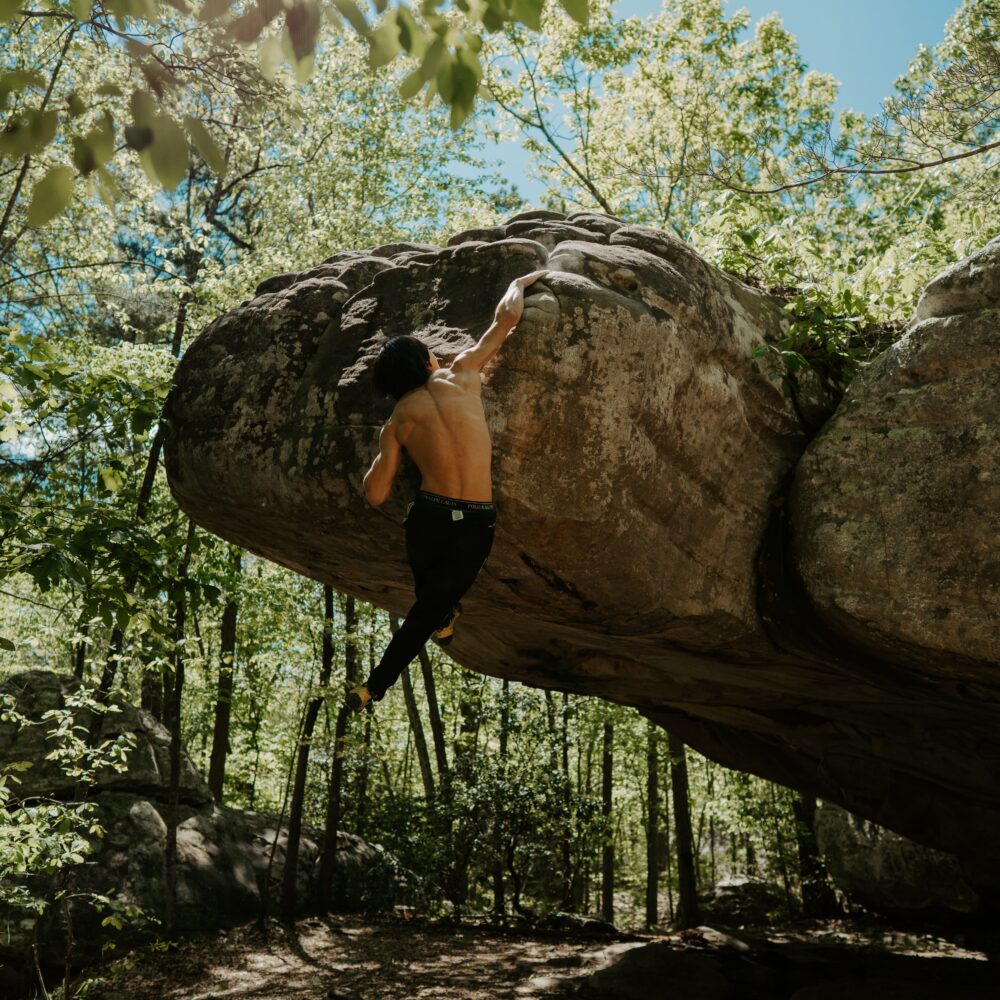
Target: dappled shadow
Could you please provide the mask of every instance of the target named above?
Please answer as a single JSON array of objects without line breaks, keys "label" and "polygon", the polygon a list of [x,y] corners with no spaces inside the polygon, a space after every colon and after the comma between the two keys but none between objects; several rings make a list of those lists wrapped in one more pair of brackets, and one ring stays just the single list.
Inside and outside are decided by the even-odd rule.
[{"label": "dappled shadow", "polygon": [[[788,997],[838,968],[866,980],[868,973],[913,982],[913,961],[922,977],[941,988],[954,977],[956,983],[979,981],[992,967],[986,956],[934,934],[902,933],[885,928],[858,928],[845,921],[818,922],[779,932],[721,932],[707,928],[609,943],[504,931],[495,927],[451,926],[420,920],[394,919],[374,922],[326,917],[300,920],[293,934],[273,923],[265,936],[254,924],[184,943],[166,952],[149,946],[130,957],[131,968],[117,977],[111,976],[89,995],[97,1000],[385,1000],[522,1000],[571,992],[578,978],[597,972],[597,982],[621,969],[651,970],[656,983],[657,964],[665,961],[679,998],[688,996],[682,983],[694,964],[732,982],[731,968],[754,966],[768,974],[751,980],[765,991],[752,996]],[[644,959],[636,949],[653,942],[657,948]]]}]

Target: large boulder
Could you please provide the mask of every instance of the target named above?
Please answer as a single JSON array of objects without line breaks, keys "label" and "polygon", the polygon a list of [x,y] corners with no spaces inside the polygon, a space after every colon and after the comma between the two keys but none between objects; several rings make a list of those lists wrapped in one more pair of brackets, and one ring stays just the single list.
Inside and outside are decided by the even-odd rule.
[{"label": "large boulder", "polygon": [[[851,624],[825,606],[822,589],[843,549],[810,542],[831,519],[811,497],[825,495],[809,440],[834,406],[804,386],[790,397],[750,362],[754,350],[783,336],[781,304],[713,268],[670,235],[602,215],[542,212],[516,217],[503,226],[459,234],[442,249],[396,245],[340,253],[317,267],[265,283],[254,297],[212,323],[187,351],[167,403],[166,471],[175,497],[198,523],[251,550],[400,615],[413,600],[400,522],[416,476],[411,468],[382,509],[367,506],[360,486],[390,404],[371,390],[370,364],[387,336],[416,332],[445,360],[469,345],[488,326],[496,302],[511,278],[544,265],[551,273],[531,288],[524,318],[487,379],[483,400],[494,443],[498,525],[493,555],[467,601],[461,629],[449,650],[463,665],[536,685],[594,694],[632,705],[717,760],[820,795],[918,840],[955,852],[982,883],[1000,887],[1000,856],[986,833],[1000,822],[994,639],[990,639],[991,564],[982,539],[1000,509],[988,464],[974,475],[977,518],[948,534],[949,565],[959,567],[965,552],[975,581],[947,592],[963,625],[946,644],[912,628],[893,610],[879,623],[880,591]],[[988,315],[978,300],[963,320],[956,311],[943,332],[975,371],[988,372]],[[986,459],[1000,393],[985,375],[968,384],[976,399],[967,421],[968,450],[980,440]],[[928,475],[965,484],[970,475],[941,452]],[[836,425],[855,405],[849,395],[814,447],[833,448]],[[900,564],[899,588],[923,568],[912,558]],[[867,584],[860,562],[846,568],[859,590]],[[876,372],[863,384],[873,400],[879,392]],[[911,530],[901,544],[932,546]],[[874,512],[878,497],[872,493],[858,505]],[[958,279],[948,286],[952,301],[963,296]],[[996,271],[989,255],[976,274]]]},{"label": "large boulder", "polygon": [[778,887],[762,878],[744,875],[724,878],[699,894],[699,906],[706,920],[732,926],[766,926],[790,915],[790,903],[788,897]]},{"label": "large boulder", "polygon": [[839,635],[882,658],[908,667],[916,663],[972,686],[985,681],[981,696],[995,707],[998,693],[990,681],[1000,654],[1000,239],[950,268],[926,287],[908,331],[855,379],[835,415],[811,443],[798,466],[791,502],[796,563],[812,602]]},{"label": "large boulder", "polygon": [[974,914],[979,908],[978,895],[962,876],[960,865],[953,855],[927,847],[858,817],[831,803],[821,803],[815,817],[816,839],[832,882],[853,902],[892,918],[944,918],[957,914]]}]

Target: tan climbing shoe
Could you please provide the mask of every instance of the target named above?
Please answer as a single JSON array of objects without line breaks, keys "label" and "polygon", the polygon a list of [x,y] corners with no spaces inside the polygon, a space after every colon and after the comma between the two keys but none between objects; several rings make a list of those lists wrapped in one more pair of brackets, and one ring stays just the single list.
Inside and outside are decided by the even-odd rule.
[{"label": "tan climbing shoe", "polygon": [[353,711],[359,712],[370,706],[373,700],[372,696],[367,686],[361,685],[349,691],[346,697],[346,706]]},{"label": "tan climbing shoe", "polygon": [[432,634],[432,638],[434,642],[443,647],[448,646],[454,637],[455,625],[461,614],[462,609],[460,602],[454,607],[448,620],[443,626]]}]

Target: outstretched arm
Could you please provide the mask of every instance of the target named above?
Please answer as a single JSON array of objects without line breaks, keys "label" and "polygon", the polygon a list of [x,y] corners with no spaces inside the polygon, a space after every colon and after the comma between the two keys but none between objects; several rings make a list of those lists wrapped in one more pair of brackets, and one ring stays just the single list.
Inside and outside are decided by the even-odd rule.
[{"label": "outstretched arm", "polygon": [[524,306],[524,288],[549,272],[545,268],[516,279],[512,282],[495,310],[494,321],[475,346],[459,354],[451,365],[452,371],[481,371],[515,329],[523,314]]},{"label": "outstretched arm", "polygon": [[379,452],[365,476],[363,482],[366,499],[374,506],[379,506],[386,500],[390,492],[394,478],[401,464],[402,450],[396,436],[396,423],[391,416],[379,433]]}]

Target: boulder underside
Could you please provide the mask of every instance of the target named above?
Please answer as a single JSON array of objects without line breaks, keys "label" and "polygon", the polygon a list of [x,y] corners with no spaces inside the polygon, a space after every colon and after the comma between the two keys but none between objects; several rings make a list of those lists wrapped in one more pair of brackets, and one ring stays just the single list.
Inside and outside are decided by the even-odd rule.
[{"label": "boulder underside", "polygon": [[360,486],[391,404],[371,388],[370,365],[388,336],[416,333],[444,360],[471,345],[491,320],[495,304],[511,278],[543,266],[551,272],[529,289],[525,316],[485,380],[484,405],[494,444],[497,533],[493,553],[471,593],[450,655],[465,666],[539,686],[596,695],[635,707],[717,761],[813,792],[922,843],[956,853],[975,884],[999,886],[1000,750],[997,683],[1000,511],[998,487],[1000,240],[930,284],[911,329],[857,380],[838,407],[804,385],[794,399],[750,363],[754,348],[780,340],[786,321],[779,302],[713,268],[672,236],[601,215],[531,212],[493,229],[457,234],[444,249],[408,244],[339,253],[314,269],[265,281],[252,299],[214,321],[185,353],[168,404],[167,472],[176,499],[196,522],[237,544],[399,615],[413,602],[401,521],[418,474],[409,467],[382,508],[368,506]]}]

